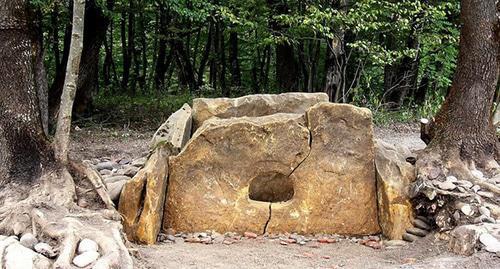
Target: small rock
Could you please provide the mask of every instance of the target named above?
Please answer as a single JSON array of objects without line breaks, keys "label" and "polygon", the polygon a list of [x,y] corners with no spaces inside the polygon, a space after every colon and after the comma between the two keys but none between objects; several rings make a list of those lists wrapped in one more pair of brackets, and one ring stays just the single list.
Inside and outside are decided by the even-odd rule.
[{"label": "small rock", "polygon": [[38,242],[34,235],[30,233],[25,233],[20,239],[20,243],[25,247],[31,249],[35,248],[34,247]]},{"label": "small rock", "polygon": [[223,242],[223,244],[228,245],[230,245],[234,244],[234,241],[230,239],[225,239]]},{"label": "small rock", "polygon": [[481,179],[484,177],[483,173],[481,171],[477,170],[472,170],[471,173],[474,177]]},{"label": "small rock", "polygon": [[500,241],[496,238],[491,235],[492,234],[486,233],[484,233],[480,235],[479,239],[482,244],[486,246],[485,247],[486,251],[495,253],[500,251]]},{"label": "small rock", "polygon": [[39,243],[34,246],[34,250],[39,253],[47,257],[51,258],[56,256],[56,254],[52,247],[49,244],[41,242],[42,243]]},{"label": "small rock", "polygon": [[112,169],[118,167],[118,164],[114,162],[110,161],[105,161],[107,162],[101,162],[95,165],[95,169],[98,171],[105,170],[114,170]]},{"label": "small rock", "polygon": [[30,249],[25,247],[18,243],[9,244],[4,253],[0,254],[0,258],[3,254],[2,261],[2,268],[9,269],[17,269],[32,268],[36,269],[47,268],[51,268],[51,261],[45,257],[37,253]]},{"label": "small rock", "polygon": [[483,215],[488,216],[486,217],[491,217],[491,213],[489,209],[483,206],[482,205],[479,209],[479,212]]},{"label": "small rock", "polygon": [[185,241],[185,242],[192,243],[200,243],[201,241],[201,239],[197,237],[188,237],[190,238],[186,238]]},{"label": "small rock", "polygon": [[247,239],[248,238],[254,239],[257,238],[257,234],[256,234],[252,232],[245,232],[244,235]]},{"label": "small rock", "polygon": [[144,167],[145,163],[146,163],[147,159],[146,157],[142,157],[137,159],[132,162],[132,166],[138,167],[140,168]]},{"label": "small rock", "polygon": [[390,240],[388,241],[384,241],[384,245],[388,246],[389,247],[395,247],[406,246],[407,244],[407,242],[402,240]]},{"label": "small rock", "polygon": [[406,229],[406,232],[417,236],[424,237],[429,233],[429,232],[423,229],[418,228],[414,227],[413,227]]},{"label": "small rock", "polygon": [[321,257],[324,259],[331,259],[331,256],[325,255]]},{"label": "small rock", "polygon": [[140,169],[141,168],[131,165],[127,165],[124,169],[123,174],[126,176],[132,177],[136,175]]},{"label": "small rock", "polygon": [[176,242],[175,238],[176,240],[175,236],[171,235],[172,234],[167,234],[166,239],[167,237],[167,240],[175,243]]},{"label": "small rock", "polygon": [[445,179],[448,181],[454,183],[458,182],[458,179],[454,176],[449,176]]},{"label": "small rock", "polygon": [[99,257],[99,253],[94,251],[88,251],[90,252],[85,252],[77,256],[73,259],[73,264],[80,268],[83,268],[91,264],[96,261]]},{"label": "small rock", "polygon": [[441,170],[438,168],[432,168],[429,173],[429,177],[430,179],[434,179],[439,178],[437,177],[441,174]]},{"label": "small rock", "polygon": [[280,241],[280,244],[283,245],[288,245],[288,243],[284,241]]},{"label": "small rock", "polygon": [[474,214],[474,210],[473,209],[469,204],[466,204],[464,205],[460,208],[461,212],[467,216],[472,216]]},{"label": "small rock", "polygon": [[472,188],[473,191],[477,193],[481,188],[479,185],[474,185]]},{"label": "small rock", "polygon": [[382,248],[382,244],[381,246],[380,242],[370,240],[366,240],[368,241],[361,242],[361,244],[372,248],[375,249],[380,249]]},{"label": "small rock", "polygon": [[496,196],[491,192],[481,191],[477,191],[477,194],[484,197],[493,199]]},{"label": "small rock", "polygon": [[445,190],[452,190],[456,188],[456,185],[453,183],[449,181],[444,181],[446,182],[439,182],[437,185],[440,189]]},{"label": "small rock", "polygon": [[78,200],[77,205],[83,208],[87,208],[89,204],[88,203],[86,199],[85,198],[81,198],[79,199]]},{"label": "small rock", "polygon": [[335,239],[329,238],[321,238],[317,240],[320,243],[324,243],[328,244],[335,243],[336,241]]},{"label": "small rock", "polygon": [[413,242],[417,240],[418,238],[419,240],[419,237],[415,235],[408,233],[404,233],[402,237],[403,239],[404,240],[409,242]]},{"label": "small rock", "polygon": [[112,176],[105,179],[104,180],[105,183],[108,184],[109,184],[120,181],[127,181],[131,179],[131,178],[127,176],[122,176],[118,175],[116,176]]},{"label": "small rock", "polygon": [[81,240],[78,246],[78,254],[81,254],[85,252],[97,252],[98,250],[98,245],[95,241],[88,239],[84,239],[82,240]]},{"label": "small rock", "polygon": [[420,219],[414,219],[413,221],[413,225],[418,228],[426,230],[430,230],[431,228],[428,223],[427,223]]},{"label": "small rock", "polygon": [[130,160],[126,159],[121,159],[118,163],[121,165],[126,165],[130,163]]},{"label": "small rock", "polygon": [[473,185],[470,181],[464,180],[460,180],[456,182],[459,183],[457,184],[465,188],[469,189],[473,187]]},{"label": "small rock", "polygon": [[102,175],[111,175],[112,173],[112,171],[108,169],[103,169],[98,172]]},{"label": "small rock", "polygon": [[126,182],[125,180],[121,180],[123,181],[119,181],[107,184],[108,193],[112,201],[117,201],[119,198],[123,188]]}]

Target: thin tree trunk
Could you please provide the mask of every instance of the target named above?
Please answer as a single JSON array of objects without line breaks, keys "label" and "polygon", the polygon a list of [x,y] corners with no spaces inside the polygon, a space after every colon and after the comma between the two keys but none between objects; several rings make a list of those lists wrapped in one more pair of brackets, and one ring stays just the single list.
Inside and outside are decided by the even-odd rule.
[{"label": "thin tree trunk", "polygon": [[197,83],[198,87],[202,86],[203,84],[205,68],[207,63],[210,56],[210,54],[212,43],[213,22],[209,22],[208,29],[207,38],[207,42],[205,46],[198,70],[198,79]]},{"label": "thin tree trunk", "polygon": [[84,23],[85,13],[85,0],[74,0],[73,7],[73,22],[71,43],[65,81],[62,95],[57,127],[55,135],[54,148],[56,158],[63,164],[67,164],[68,160],[69,137],[71,126],[72,108],[76,92],[81,59],[83,46]]},{"label": "thin tree trunk", "polygon": [[219,28],[218,37],[220,44],[218,55],[219,55],[219,65],[220,67],[219,78],[222,94],[223,96],[230,97],[230,89],[231,88],[227,87],[226,80],[226,62],[225,49],[226,51],[224,36],[224,24],[223,26],[221,22],[219,22]]},{"label": "thin tree trunk", "polygon": [[131,57],[131,56],[128,49],[127,42],[127,12],[126,8],[122,6],[121,20],[120,25],[121,36],[122,50],[122,57],[123,57],[122,61],[123,69],[121,85],[122,90],[125,91],[128,89],[129,81],[130,77]]},{"label": "thin tree trunk", "polygon": [[229,59],[231,70],[231,85],[234,87],[241,87],[241,73],[239,59],[238,60],[239,52],[239,44],[238,35],[237,31],[234,29],[230,32],[229,39]]}]

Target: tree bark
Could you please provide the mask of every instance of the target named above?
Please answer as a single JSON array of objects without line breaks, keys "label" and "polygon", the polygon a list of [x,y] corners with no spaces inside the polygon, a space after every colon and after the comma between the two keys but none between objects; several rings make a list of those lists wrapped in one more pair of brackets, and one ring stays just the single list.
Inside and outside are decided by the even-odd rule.
[{"label": "tree bark", "polygon": [[57,127],[55,135],[54,148],[56,157],[63,165],[67,165],[68,159],[69,138],[71,126],[72,108],[77,88],[78,78],[80,67],[80,62],[82,55],[84,32],[85,0],[75,0],[73,4],[73,21],[71,44],[69,53],[66,77],[62,94],[59,115],[57,123]]},{"label": "tree bark", "polygon": [[[98,67],[100,50],[106,38],[106,33],[110,20],[104,13],[95,0],[88,0],[86,6],[85,30],[84,34],[85,38],[80,65],[81,72],[78,77],[77,87],[75,101],[73,108],[74,115],[83,115],[87,114],[92,110],[93,94],[98,91],[99,68]],[[57,75],[51,91],[50,104],[53,118],[58,110],[65,78],[64,73],[64,69],[68,62],[70,33],[67,31],[64,54],[60,68],[56,68]],[[107,0],[108,9],[112,10],[114,4],[114,0]]]},{"label": "tree bark", "polygon": [[241,87],[241,74],[240,65],[238,57],[239,53],[239,45],[238,34],[234,28],[230,33],[229,38],[229,59],[231,70],[231,85],[234,87]]},{"label": "tree bark", "polygon": [[48,150],[48,142],[43,130],[39,105],[39,99],[35,71],[38,67],[36,59],[41,57],[41,45],[35,26],[31,23],[34,18],[27,8],[27,3],[23,0],[0,0],[0,5],[4,12],[0,21],[0,84],[3,88],[0,98],[0,144],[0,186],[4,186],[13,181],[30,184],[40,177],[42,169],[39,163],[48,164],[53,160],[53,156]]},{"label": "tree bark", "polygon": [[461,32],[457,69],[448,95],[439,112],[435,117],[433,128],[434,136],[430,145],[429,150],[440,148],[446,151],[455,152],[457,158],[463,161],[472,161],[481,167],[486,167],[490,161],[497,157],[498,152],[496,135],[491,120],[491,110],[499,74],[499,47],[500,41],[497,34],[499,24],[494,1],[484,0],[462,0],[461,17],[463,25]]}]

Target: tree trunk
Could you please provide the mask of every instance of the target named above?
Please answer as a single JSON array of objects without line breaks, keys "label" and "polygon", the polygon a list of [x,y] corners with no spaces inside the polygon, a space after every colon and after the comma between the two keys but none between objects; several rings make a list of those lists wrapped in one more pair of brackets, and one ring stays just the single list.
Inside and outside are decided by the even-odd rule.
[{"label": "tree trunk", "polygon": [[230,32],[229,39],[229,59],[231,70],[231,85],[234,87],[241,87],[241,74],[240,65],[238,57],[239,53],[238,34],[235,29]]},{"label": "tree trunk", "polygon": [[[98,66],[100,49],[106,37],[106,32],[110,21],[103,11],[98,5],[95,0],[88,0],[86,5],[85,32],[85,37],[80,65],[81,72],[78,77],[77,88],[76,92],[75,103],[73,107],[75,115],[84,115],[89,113],[92,109],[92,95],[98,91]],[[58,110],[65,77],[64,69],[67,65],[69,52],[69,41],[65,41],[65,50],[60,69],[56,69],[57,75],[51,91],[51,109],[53,118]],[[107,0],[109,9],[112,10],[114,4],[114,0]],[[67,35],[66,39],[70,39],[70,35]]]},{"label": "tree trunk", "polygon": [[463,26],[461,30],[460,48],[457,69],[447,98],[435,118],[434,125],[434,136],[430,145],[430,149],[440,146],[452,151],[457,151],[458,156],[465,161],[473,161],[484,167],[488,161],[497,156],[497,142],[491,119],[491,110],[495,92],[498,81],[499,69],[498,57],[500,40],[495,32],[498,22],[496,17],[494,1],[480,0],[463,0],[461,10]]},{"label": "tree trunk", "polygon": [[198,76],[197,86],[199,87],[203,85],[204,76],[206,65],[210,56],[210,54],[212,43],[213,22],[209,22],[207,36],[207,40],[201,60],[200,59],[200,64],[198,69],[197,78]]},{"label": "tree trunk", "polygon": [[[110,210],[107,214],[78,207],[74,202],[77,193],[73,179],[64,165],[67,159],[67,149],[71,119],[72,103],[77,81],[78,59],[81,54],[84,20],[85,0],[74,0],[72,45],[69,56],[68,75],[65,85],[55,144],[57,158],[43,131],[37,89],[37,77],[38,59],[41,55],[41,41],[36,35],[36,26],[31,23],[34,19],[27,0],[0,0],[2,15],[0,22],[0,84],[5,86],[0,97],[0,155],[2,161],[0,167],[0,233],[8,235],[19,235],[32,231],[37,238],[53,238],[59,252],[56,261],[46,260],[42,266],[46,268],[72,268],[72,262],[78,242],[85,237],[94,240],[99,246],[102,256],[95,264],[95,268],[133,268],[132,260],[123,242],[119,217]],[[5,267],[4,260],[0,260],[0,267]],[[102,185],[96,192],[103,191]]]},{"label": "tree trunk", "polygon": [[0,98],[0,157],[2,161],[0,165],[0,186],[4,187],[8,183],[19,180],[28,184],[40,177],[42,169],[40,163],[48,164],[53,160],[53,156],[48,152],[48,142],[45,136],[42,126],[37,85],[35,73],[37,66],[37,58],[41,57],[41,45],[39,37],[35,34],[37,30],[29,22],[33,21],[33,15],[29,13],[24,0],[0,0],[0,4],[5,12],[0,22],[0,84],[3,88]]},{"label": "tree trunk", "polygon": [[[452,191],[443,191],[433,182],[449,180],[445,177],[452,175],[461,180],[468,180],[473,185],[479,185],[483,193],[490,193],[496,198],[500,193],[500,188],[496,185],[491,183],[487,178],[494,176],[498,176],[500,168],[497,162],[499,156],[498,143],[492,121],[492,107],[499,74],[500,45],[499,20],[496,12],[495,1],[487,0],[461,0],[461,16],[462,24],[457,67],[449,93],[431,125],[430,137],[431,141],[427,148],[420,154],[416,163],[418,178],[411,191],[412,196],[428,198],[429,199],[418,199],[419,204],[417,208],[435,213],[436,224],[443,230],[449,229],[456,225],[471,223],[474,219],[461,214],[457,217],[452,216],[456,209],[460,211],[461,205],[467,204],[476,212],[475,208],[485,205],[490,208],[500,209],[498,199],[490,199],[486,197],[477,198],[479,193],[463,189],[463,193]],[[479,174],[478,169],[482,170],[484,177]],[[497,211],[496,218],[500,217]]]},{"label": "tree trunk", "polygon": [[77,87],[80,67],[80,63],[82,55],[84,32],[85,0],[75,0],[73,4],[73,16],[71,45],[70,47],[65,81],[61,98],[61,102],[57,124],[54,143],[55,147],[55,156],[63,165],[67,165],[68,160],[69,137],[71,126],[72,109]]}]

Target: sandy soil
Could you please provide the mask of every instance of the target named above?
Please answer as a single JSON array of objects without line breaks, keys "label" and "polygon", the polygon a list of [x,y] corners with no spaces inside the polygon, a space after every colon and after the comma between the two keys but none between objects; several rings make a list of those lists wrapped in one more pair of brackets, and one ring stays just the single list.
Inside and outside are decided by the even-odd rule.
[{"label": "sandy soil", "polygon": [[[406,246],[393,249],[385,248],[377,250],[347,240],[332,244],[323,244],[318,248],[293,244],[285,246],[276,241],[265,239],[246,239],[231,245],[216,244],[208,245],[179,242],[152,246],[140,246],[132,245],[136,259],[137,268],[242,268],[403,268],[407,269],[416,268],[500,268],[500,259],[493,254],[481,252],[469,257],[456,256],[448,252],[443,242],[434,240],[434,236],[430,235],[426,238]],[[87,159],[107,157],[112,159],[129,158],[136,158],[144,155],[147,151],[149,141],[155,130],[139,131],[124,129],[112,129],[94,127],[73,131],[71,154],[73,158],[82,160]],[[426,147],[419,139],[418,127],[411,125],[395,125],[390,127],[375,128],[375,137],[390,143],[405,145],[414,151]]]}]

